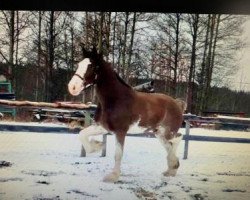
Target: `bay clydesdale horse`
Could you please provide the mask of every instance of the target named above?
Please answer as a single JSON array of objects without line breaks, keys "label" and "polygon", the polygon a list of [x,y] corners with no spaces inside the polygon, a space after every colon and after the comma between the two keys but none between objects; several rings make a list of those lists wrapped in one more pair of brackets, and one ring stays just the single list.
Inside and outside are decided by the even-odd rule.
[{"label": "bay clydesdale horse", "polygon": [[102,55],[98,54],[95,48],[91,51],[86,51],[83,47],[83,54],[85,58],[78,64],[78,68],[69,83],[68,88],[71,95],[79,95],[82,90],[89,85],[95,84],[95,86],[97,97],[99,102],[95,116],[96,125],[92,125],[80,131],[79,137],[87,153],[98,151],[102,149],[102,143],[95,140],[89,140],[89,136],[104,134],[108,132],[114,133],[116,137],[115,164],[112,172],[104,177],[104,182],[114,182],[118,181],[120,174],[120,169],[123,152],[125,137],[130,127],[136,124],[148,131],[149,129],[160,140],[167,152],[168,169],[163,174],[166,176],[175,176],[179,165],[179,160],[176,154],[177,147],[183,136],[177,132],[182,123],[182,115],[185,103],[174,99],[169,96],[163,94],[151,93],[150,94],[136,91],[122,80],[113,69],[111,64],[107,62],[103,59]]}]

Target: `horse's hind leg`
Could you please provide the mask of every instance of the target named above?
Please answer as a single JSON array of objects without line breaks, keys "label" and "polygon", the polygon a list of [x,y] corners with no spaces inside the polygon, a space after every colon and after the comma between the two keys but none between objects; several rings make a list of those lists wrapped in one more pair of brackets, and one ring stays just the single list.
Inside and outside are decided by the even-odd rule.
[{"label": "horse's hind leg", "polygon": [[167,154],[168,169],[162,174],[165,176],[175,176],[180,165],[179,163],[179,159],[176,155],[176,151],[179,144],[182,139],[182,135],[179,133],[174,134],[170,132],[168,128],[166,128],[160,127],[157,132],[156,135],[156,136],[160,141],[163,145],[166,150],[168,155]]}]

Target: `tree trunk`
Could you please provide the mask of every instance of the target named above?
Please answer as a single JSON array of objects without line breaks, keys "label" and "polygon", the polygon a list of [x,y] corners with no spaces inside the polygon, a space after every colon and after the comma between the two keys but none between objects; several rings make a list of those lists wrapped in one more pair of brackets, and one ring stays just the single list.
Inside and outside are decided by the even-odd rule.
[{"label": "tree trunk", "polygon": [[100,12],[99,28],[98,41],[98,47],[99,53],[101,53],[102,55],[103,51],[103,40],[102,42],[103,36],[103,30],[104,16],[104,12]]},{"label": "tree trunk", "polygon": [[100,33],[99,28],[100,27],[98,21],[99,23],[98,19],[98,15],[96,12],[94,15],[94,20],[93,22],[91,21],[93,24],[94,28],[94,32],[91,34],[93,34],[92,39],[92,45],[96,47],[98,46],[99,38],[99,31]]},{"label": "tree trunk", "polygon": [[88,12],[85,12],[85,38],[86,36],[85,43],[85,48],[88,48],[89,46],[89,16]]},{"label": "tree trunk", "polygon": [[198,81],[199,85],[198,94],[198,101],[197,99],[198,107],[197,112],[200,116],[202,113],[203,105],[205,100],[204,97],[204,90],[205,76],[206,58],[207,54],[208,44],[210,29],[210,25],[211,15],[209,14],[208,16],[206,34],[204,44],[204,48],[202,62],[199,76]]},{"label": "tree trunk", "polygon": [[38,22],[38,41],[37,48],[38,46],[37,55],[37,59],[36,76],[36,93],[35,98],[37,102],[39,99],[39,76],[40,78],[39,70],[41,67],[41,30],[42,16],[41,11],[39,11]]},{"label": "tree trunk", "polygon": [[128,60],[127,64],[126,77],[126,81],[129,82],[129,78],[131,70],[131,63],[133,51],[134,39],[135,32],[136,18],[136,12],[134,12],[133,15],[133,21],[131,31],[131,36],[129,49],[128,54]]},{"label": "tree trunk", "polygon": [[203,100],[203,105],[202,110],[207,110],[208,106],[208,101],[210,89],[211,77],[210,75],[212,70],[211,59],[212,61],[212,53],[214,37],[215,23],[216,16],[214,13],[211,18],[209,41],[208,50],[208,54],[206,58],[205,71],[205,84]]},{"label": "tree trunk", "polygon": [[125,15],[124,30],[124,35],[123,42],[122,46],[123,44],[122,55],[122,77],[125,78],[127,77],[125,77],[126,71],[126,57],[127,41],[127,34],[128,30],[129,18],[129,12],[126,12]]},{"label": "tree trunk", "polygon": [[192,36],[192,44],[191,57],[189,73],[188,81],[187,96],[187,111],[191,113],[193,113],[193,89],[194,89],[193,87],[195,71],[196,59],[196,48],[197,38],[198,28],[199,18],[199,14],[196,14],[191,16],[192,20],[191,24],[193,33]]},{"label": "tree trunk", "polygon": [[107,20],[105,24],[105,45],[106,43],[105,48],[104,55],[106,58],[106,60],[109,60],[110,46],[110,40],[111,24],[111,14],[113,13],[109,12],[107,14]]},{"label": "tree trunk", "polygon": [[[213,31],[213,34],[211,39],[211,43],[209,46],[209,67],[206,73],[207,77],[206,87],[205,94],[206,100],[204,104],[204,109],[207,110],[208,108],[208,104],[210,101],[211,97],[210,92],[212,77],[214,65],[214,61],[216,48],[218,36],[220,20],[220,15],[214,15],[212,19],[213,20],[212,23],[213,23],[212,26],[211,31]],[[216,24],[216,28],[215,26]]]},{"label": "tree trunk", "polygon": [[113,26],[113,40],[112,44],[113,42],[112,47],[112,63],[114,67],[115,61],[115,52],[116,38],[116,26],[117,12],[115,12],[115,14]]},{"label": "tree trunk", "polygon": [[75,40],[74,35],[74,31],[73,27],[70,28],[71,38],[71,47],[70,62],[70,69],[72,73],[74,70],[74,51],[75,53],[74,48],[74,38]]},{"label": "tree trunk", "polygon": [[10,18],[9,35],[9,43],[10,41],[9,50],[9,63],[8,72],[11,78],[12,86],[13,84],[13,74],[14,58],[14,45],[15,39],[14,41],[15,35],[15,11],[10,11]]},{"label": "tree trunk", "polygon": [[20,32],[19,27],[19,11],[16,11],[16,48],[15,55],[16,53],[15,58],[16,58],[15,63],[16,67],[18,64],[18,58],[19,44],[19,36]]},{"label": "tree trunk", "polygon": [[174,74],[173,81],[172,90],[172,94],[175,98],[177,94],[176,85],[177,87],[177,73],[179,61],[179,36],[180,22],[180,18],[181,14],[177,14],[179,13],[175,14],[176,18],[175,36],[175,46],[174,61],[174,65],[173,70]]},{"label": "tree trunk", "polygon": [[48,72],[48,92],[47,101],[51,102],[53,97],[53,78],[53,72],[54,54],[54,11],[51,11],[50,14],[49,34],[49,47],[48,51],[49,55]]},{"label": "tree trunk", "polygon": [[20,33],[19,24],[19,11],[15,11],[16,15],[16,24],[15,39],[16,43],[15,50],[15,64],[13,64],[13,72],[12,70],[13,76],[13,88],[15,88],[16,90],[17,86],[17,70],[18,60],[19,44],[19,37]]},{"label": "tree trunk", "polygon": [[222,15],[218,14],[216,22],[215,34],[214,39],[212,53],[211,64],[211,68],[209,76],[210,78],[210,83],[211,83],[213,71],[214,65],[215,55],[217,43],[219,30],[220,18],[220,16]]}]

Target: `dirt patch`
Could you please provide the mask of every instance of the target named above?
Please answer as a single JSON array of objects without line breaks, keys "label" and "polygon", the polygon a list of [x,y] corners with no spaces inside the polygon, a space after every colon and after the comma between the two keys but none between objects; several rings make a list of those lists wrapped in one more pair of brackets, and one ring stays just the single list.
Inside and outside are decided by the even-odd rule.
[{"label": "dirt patch", "polygon": [[152,192],[148,191],[144,190],[146,189],[140,188],[136,188],[134,191],[135,195],[140,199],[151,200],[157,200],[156,194]]},{"label": "dirt patch", "polygon": [[205,197],[201,194],[195,194],[191,196],[194,198],[192,199],[197,200],[204,200]]},{"label": "dirt patch", "polygon": [[193,188],[189,186],[181,186],[182,190],[187,193],[188,193],[193,190]]},{"label": "dirt patch", "polygon": [[68,194],[73,193],[79,194],[83,196],[90,197],[95,198],[93,197],[98,197],[96,195],[90,194],[89,193],[77,190],[71,190],[67,192]]},{"label": "dirt patch", "polygon": [[50,183],[46,181],[37,181],[36,183],[40,184],[49,185]]},{"label": "dirt patch", "polygon": [[240,173],[236,173],[232,172],[228,171],[230,172],[218,172],[217,175],[231,176],[250,176],[250,174],[244,173],[245,172]]},{"label": "dirt patch", "polygon": [[157,185],[152,189],[157,190],[158,190],[163,187],[165,187],[169,184],[168,183],[164,181],[162,182],[158,185]]},{"label": "dirt patch", "polygon": [[208,178],[202,178],[201,181],[206,182],[208,181]]},{"label": "dirt patch", "polygon": [[74,165],[81,165],[83,164],[88,165],[93,163],[91,162],[84,162],[86,163],[82,162],[75,162],[71,164]]},{"label": "dirt patch", "polygon": [[132,181],[126,181],[120,180],[114,183],[115,184],[122,184],[120,185],[127,184],[134,184],[134,182]]},{"label": "dirt patch", "polygon": [[0,161],[0,168],[7,167],[11,167],[12,165],[12,163],[7,161]]},{"label": "dirt patch", "polygon": [[15,181],[23,181],[23,179],[19,178],[0,178],[0,182],[4,182]]},{"label": "dirt patch", "polygon": [[226,192],[236,192],[245,193],[246,191],[246,190],[232,189],[224,189],[221,191]]},{"label": "dirt patch", "polygon": [[60,196],[50,197],[45,197],[42,195],[38,195],[40,196],[35,196],[34,195],[33,200],[60,200]]},{"label": "dirt patch", "polygon": [[63,174],[63,172],[59,171],[60,172],[46,171],[41,170],[33,171],[23,171],[25,170],[21,171],[21,173],[28,175],[35,176],[41,176],[45,177],[54,176],[61,174]]}]

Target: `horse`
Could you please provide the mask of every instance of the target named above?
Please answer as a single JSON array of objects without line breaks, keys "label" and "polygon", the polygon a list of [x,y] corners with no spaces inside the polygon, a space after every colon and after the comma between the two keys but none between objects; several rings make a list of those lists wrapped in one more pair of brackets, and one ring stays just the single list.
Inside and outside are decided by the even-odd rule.
[{"label": "horse", "polygon": [[94,48],[88,52],[83,46],[82,49],[84,59],[78,63],[78,67],[68,84],[68,90],[71,95],[78,96],[87,86],[94,85],[98,101],[98,104],[94,118],[95,123],[80,131],[79,138],[87,153],[95,152],[102,149],[102,142],[94,140],[90,140],[89,137],[103,134],[110,132],[114,134],[116,138],[115,153],[115,162],[113,170],[103,178],[103,182],[118,182],[121,172],[121,164],[123,153],[125,138],[126,134],[132,126],[137,125],[146,131],[151,131],[160,141],[167,152],[167,157],[168,169],[162,174],[165,176],[175,176],[180,165],[176,152],[178,145],[182,139],[182,135],[178,131],[182,123],[183,119],[182,115],[185,108],[184,103],[167,95],[158,93],[144,93],[135,90],[122,79],[114,70],[112,64],[104,60],[103,56]]}]

